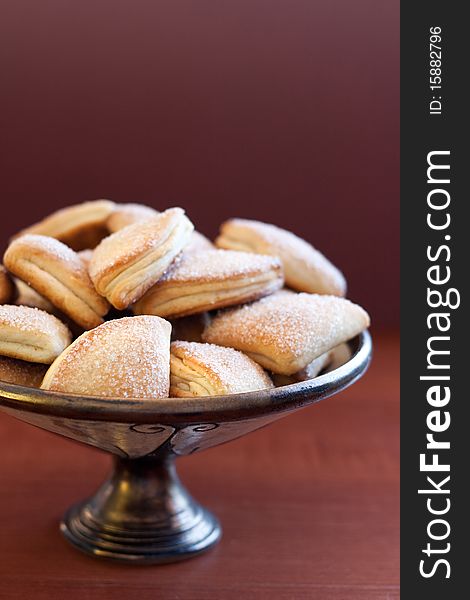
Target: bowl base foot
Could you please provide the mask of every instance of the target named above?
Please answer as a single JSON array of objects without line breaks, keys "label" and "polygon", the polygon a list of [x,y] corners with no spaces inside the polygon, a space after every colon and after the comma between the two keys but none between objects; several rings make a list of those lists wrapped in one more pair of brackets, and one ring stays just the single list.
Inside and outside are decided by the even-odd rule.
[{"label": "bowl base foot", "polygon": [[194,500],[181,484],[176,474],[173,462],[150,459],[125,460],[117,459],[113,473],[93,497],[69,510],[61,523],[61,530],[66,539],[80,550],[93,556],[137,564],[166,563],[190,558],[210,548],[220,539],[221,529],[217,519]]}]

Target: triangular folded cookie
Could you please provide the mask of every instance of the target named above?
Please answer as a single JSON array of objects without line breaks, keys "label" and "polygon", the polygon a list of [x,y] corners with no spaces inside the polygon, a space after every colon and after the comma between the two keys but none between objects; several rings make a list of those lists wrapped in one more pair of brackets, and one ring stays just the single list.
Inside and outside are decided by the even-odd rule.
[{"label": "triangular folded cookie", "polygon": [[339,344],[352,338],[369,326],[369,317],[361,307],[345,299],[338,297],[303,293],[291,294],[282,291],[257,302],[220,313],[214,318],[205,330],[202,337],[204,341],[216,344],[233,347],[246,353],[257,362],[267,369],[280,374],[290,375],[304,368],[315,359]]},{"label": "triangular folded cookie", "polygon": [[138,300],[149,288],[157,282],[176,257],[190,241],[193,226],[181,208],[171,208],[144,222],[138,222],[123,228],[103,240],[94,251],[89,266],[89,273],[98,292],[107,298],[114,307],[122,310]]},{"label": "triangular folded cookie", "polygon": [[40,235],[26,234],[11,243],[5,254],[4,259],[5,264],[13,274],[27,283],[36,291],[76,323],[85,329],[90,329],[97,326],[103,322],[103,316],[109,311],[109,305],[105,299],[96,292],[84,263],[77,253],[61,242],[53,238]]},{"label": "triangular folded cookie", "polygon": [[194,397],[232,394],[272,388],[273,384],[266,372],[255,362],[243,353],[233,349],[211,344],[178,341],[171,343],[170,370],[170,397]]},{"label": "triangular folded cookie", "polygon": [[185,253],[145,295],[134,307],[135,314],[154,314],[164,317],[174,318],[247,302],[269,294],[279,289],[283,283],[281,264],[276,258],[248,253],[235,252],[214,249],[195,253]]},{"label": "triangular folded cookie", "polygon": [[0,309],[0,355],[36,363],[50,364],[71,342],[71,334],[67,327],[55,317],[41,310],[24,306],[2,305]]},{"label": "triangular folded cookie", "polygon": [[45,375],[41,388],[64,392],[100,396],[127,398],[146,398],[167,397],[169,390],[169,357],[171,325],[165,320],[152,316],[127,317],[106,322],[98,327],[81,335],[55,360]]},{"label": "triangular folded cookie", "polygon": [[293,233],[273,225],[257,221],[244,219],[231,219],[222,224],[219,237],[215,241],[216,246],[228,249],[252,252],[277,256],[281,259],[285,276],[286,285],[298,291],[304,292],[345,296],[346,283],[343,275],[328,259],[310,244]]}]

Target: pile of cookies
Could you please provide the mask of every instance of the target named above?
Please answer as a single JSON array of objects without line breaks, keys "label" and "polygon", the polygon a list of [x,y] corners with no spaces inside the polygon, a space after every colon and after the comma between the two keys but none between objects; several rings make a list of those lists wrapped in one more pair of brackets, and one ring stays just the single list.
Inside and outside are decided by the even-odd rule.
[{"label": "pile of cookies", "polygon": [[182,208],[171,208],[160,212],[140,204],[117,204],[108,200],[99,200],[65,208],[18,233],[10,242],[0,267],[0,379],[11,383],[76,394],[129,398],[186,397],[221,395],[265,389],[315,377],[321,371],[347,361],[349,348],[345,343],[369,326],[369,317],[361,307],[345,299],[346,285],[342,273],[310,244],[284,229],[256,221],[235,218],[224,223],[214,244],[196,230]]}]

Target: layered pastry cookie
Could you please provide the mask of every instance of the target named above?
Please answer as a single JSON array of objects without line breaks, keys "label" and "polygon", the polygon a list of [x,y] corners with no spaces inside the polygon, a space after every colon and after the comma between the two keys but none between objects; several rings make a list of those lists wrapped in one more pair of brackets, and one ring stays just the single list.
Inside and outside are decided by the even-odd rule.
[{"label": "layered pastry cookie", "polygon": [[193,226],[181,208],[171,208],[144,222],[135,223],[124,228],[104,239],[94,251],[89,267],[89,273],[97,291],[108,299],[113,306],[121,310],[140,299],[146,291],[158,281],[176,257],[190,241]]},{"label": "layered pastry cookie", "polygon": [[369,326],[369,317],[361,307],[345,299],[333,296],[301,293],[293,295],[281,292],[248,305],[222,312],[217,315],[203,333],[203,340],[207,342],[235,348],[246,353],[265,368],[275,373],[290,375],[304,368],[316,358],[358,334]]},{"label": "layered pastry cookie", "polygon": [[114,209],[114,203],[109,200],[97,200],[82,203],[64,208],[55,212],[41,221],[23,230],[16,237],[26,234],[37,234],[52,237],[63,242],[75,250],[80,250],[94,247],[104,237],[109,233],[106,227],[107,219]]},{"label": "layered pastry cookie", "polygon": [[286,285],[295,290],[303,292],[344,296],[346,291],[346,283],[343,275],[327,258],[306,241],[292,233],[276,226],[252,220],[240,219],[231,219],[222,224],[219,237],[215,241],[216,247],[271,255],[280,257],[283,266]]},{"label": "layered pastry cookie", "polygon": [[13,301],[17,294],[17,289],[13,280],[3,265],[0,264],[0,304],[4,304],[9,303]]},{"label": "layered pastry cookie", "polygon": [[124,204],[116,204],[114,210],[109,216],[106,223],[109,232],[114,233],[127,226],[138,222],[142,222],[157,216],[160,212],[150,207],[142,204],[134,203],[126,203]]},{"label": "layered pastry cookie", "polygon": [[23,386],[34,387],[40,387],[44,376],[48,368],[47,365],[36,363],[31,363],[3,356],[0,356],[0,380],[5,382]]},{"label": "layered pastry cookie", "polygon": [[126,398],[147,398],[168,397],[169,387],[169,362],[171,325],[166,321],[154,316],[127,317],[106,322],[98,327],[81,335],[56,359],[47,372],[41,387],[45,389],[69,393]]},{"label": "layered pastry cookie", "polygon": [[0,309],[0,355],[30,362],[49,364],[71,343],[71,334],[68,328],[54,316],[38,309],[24,306],[2,305]]},{"label": "layered pastry cookie", "polygon": [[280,262],[277,258],[247,253],[220,250],[216,250],[201,251],[194,255],[185,253],[143,297],[134,307],[135,314],[154,314],[164,317],[174,318],[247,302],[272,293],[283,286],[283,276]]},{"label": "layered pastry cookie", "polygon": [[76,323],[85,329],[90,329],[102,323],[103,317],[109,310],[109,306],[105,299],[97,293],[88,274],[87,269],[77,253],[61,242],[53,238],[38,235],[26,234],[12,242],[6,252],[4,258],[5,265],[16,276],[26,282],[61,311]]},{"label": "layered pastry cookie", "polygon": [[176,341],[171,344],[170,369],[170,397],[194,397],[233,394],[271,388],[273,384],[266,372],[255,362],[243,353],[233,349],[209,344],[190,342]]}]

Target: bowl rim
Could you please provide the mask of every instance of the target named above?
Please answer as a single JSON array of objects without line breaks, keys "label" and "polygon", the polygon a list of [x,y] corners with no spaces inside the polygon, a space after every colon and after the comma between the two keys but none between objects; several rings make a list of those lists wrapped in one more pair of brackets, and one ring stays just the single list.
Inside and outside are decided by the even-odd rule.
[{"label": "bowl rim", "polygon": [[241,420],[270,413],[296,409],[308,404],[322,400],[346,388],[362,376],[367,369],[372,355],[372,340],[369,332],[365,331],[348,341],[353,353],[352,357],[340,367],[309,380],[275,388],[222,396],[216,396],[193,398],[153,398],[147,399],[117,398],[97,396],[83,396],[79,394],[68,394],[17,385],[0,381],[0,408],[10,409],[52,416],[83,420],[135,423],[181,423],[203,422],[207,419],[225,421]]}]

